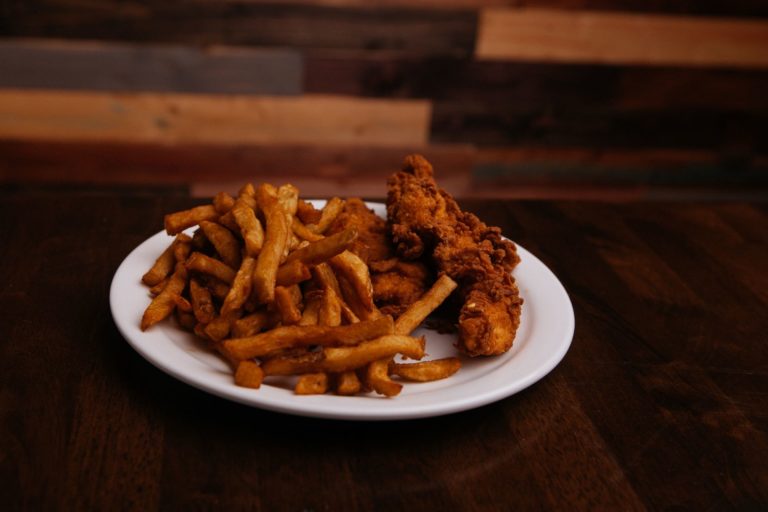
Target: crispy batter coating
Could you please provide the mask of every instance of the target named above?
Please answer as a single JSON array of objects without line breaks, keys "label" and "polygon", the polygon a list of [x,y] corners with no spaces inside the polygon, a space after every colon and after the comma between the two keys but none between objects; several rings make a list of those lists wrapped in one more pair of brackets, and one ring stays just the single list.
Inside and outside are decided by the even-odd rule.
[{"label": "crispy batter coating", "polygon": [[429,257],[438,271],[446,273],[459,284],[458,297],[462,303],[459,319],[459,349],[470,355],[492,355],[504,353],[511,348],[520,320],[522,300],[511,272],[519,261],[515,244],[502,238],[499,228],[488,226],[471,213],[462,211],[454,199],[434,182],[432,165],[419,154],[406,157],[402,170],[390,177],[388,184],[387,210],[391,235],[399,255],[406,259]]},{"label": "crispy batter coating", "polygon": [[358,229],[358,237],[348,249],[360,257],[370,268],[375,302],[383,314],[388,314],[396,317],[421,296],[431,284],[431,274],[423,263],[412,261],[403,261],[397,257],[390,241],[386,221],[379,217],[358,198],[347,199],[344,209],[325,234],[331,234],[352,228]]}]

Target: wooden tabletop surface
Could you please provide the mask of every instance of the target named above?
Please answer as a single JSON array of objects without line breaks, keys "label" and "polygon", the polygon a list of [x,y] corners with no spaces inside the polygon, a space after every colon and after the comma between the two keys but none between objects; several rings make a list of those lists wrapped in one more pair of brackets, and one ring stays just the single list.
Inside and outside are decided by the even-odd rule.
[{"label": "wooden tabletop surface", "polygon": [[161,229],[162,214],[199,203],[182,189],[36,188],[0,187],[0,277],[0,496],[4,510],[428,510],[767,510],[768,502],[768,204],[764,203],[634,203],[479,201],[462,203],[546,262],[568,290],[576,313],[576,328],[572,346],[560,365],[541,381],[514,396],[474,410],[436,418],[396,422],[344,422],[287,416],[235,404],[194,389],[159,371],[130,348],[117,331],[109,312],[108,289],[116,268],[134,246]]}]

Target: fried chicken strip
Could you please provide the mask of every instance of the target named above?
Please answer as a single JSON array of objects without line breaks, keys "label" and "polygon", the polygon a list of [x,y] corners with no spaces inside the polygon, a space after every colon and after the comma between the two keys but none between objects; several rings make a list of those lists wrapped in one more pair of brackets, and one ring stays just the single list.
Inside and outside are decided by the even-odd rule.
[{"label": "fried chicken strip", "polygon": [[459,349],[471,356],[502,354],[511,348],[520,320],[522,300],[511,272],[519,261],[515,244],[501,237],[500,228],[488,226],[471,213],[462,211],[454,199],[436,185],[431,164],[421,155],[409,155],[405,160],[402,170],[391,176],[388,182],[387,210],[390,233],[398,254],[408,260],[424,257],[431,259],[438,272],[445,273],[460,284],[455,293],[461,305],[459,317]]}]

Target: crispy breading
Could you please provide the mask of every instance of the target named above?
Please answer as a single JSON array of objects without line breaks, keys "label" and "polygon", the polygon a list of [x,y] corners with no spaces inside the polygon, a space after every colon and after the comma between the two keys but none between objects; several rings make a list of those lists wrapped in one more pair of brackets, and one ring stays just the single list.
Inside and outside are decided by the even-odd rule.
[{"label": "crispy breading", "polygon": [[459,319],[459,349],[470,355],[494,355],[503,353],[511,348],[520,320],[522,300],[511,272],[519,261],[515,244],[501,237],[500,228],[488,226],[471,213],[462,211],[454,199],[434,182],[432,165],[420,154],[406,157],[402,170],[390,177],[388,184],[387,210],[391,235],[399,255],[405,259],[430,258],[438,272],[444,272],[459,283],[458,296],[462,304]]},{"label": "crispy breading", "polygon": [[356,254],[370,267],[375,303],[382,313],[396,317],[424,293],[431,283],[431,274],[422,262],[403,261],[397,257],[389,238],[386,221],[369,209],[361,199],[353,198],[347,200],[344,208],[326,233],[330,234],[353,228],[357,230],[359,236],[348,249]]}]

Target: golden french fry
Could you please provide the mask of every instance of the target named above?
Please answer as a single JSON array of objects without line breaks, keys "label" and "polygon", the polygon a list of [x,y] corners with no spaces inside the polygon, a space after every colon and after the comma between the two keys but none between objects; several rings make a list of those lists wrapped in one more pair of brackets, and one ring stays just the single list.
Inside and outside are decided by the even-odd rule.
[{"label": "golden french fry", "polygon": [[174,295],[173,298],[176,308],[176,310],[186,313],[192,313],[192,306],[190,302],[184,297],[180,295]]},{"label": "golden french fry", "polygon": [[252,336],[259,333],[271,323],[270,315],[265,311],[257,311],[253,313],[236,320],[232,324],[232,336],[238,338]]},{"label": "golden french fry", "polygon": [[236,385],[243,387],[258,389],[262,384],[264,373],[259,365],[252,361],[241,361],[237,366],[234,378]]},{"label": "golden french fry", "polygon": [[199,225],[205,235],[212,244],[223,262],[231,268],[239,268],[241,261],[241,253],[238,241],[229,229],[219,224],[208,221],[201,221]]},{"label": "golden french fry", "polygon": [[328,377],[327,373],[321,372],[305,374],[300,376],[295,386],[294,391],[295,393],[300,395],[319,394],[323,394],[327,392],[328,388]]},{"label": "golden french fry", "polygon": [[180,327],[188,331],[192,331],[197,323],[195,317],[192,313],[180,311],[177,307],[176,312],[176,317]]},{"label": "golden french fry", "polygon": [[184,263],[187,259],[189,255],[192,248],[192,242],[191,238],[181,232],[180,234],[178,234],[174,244],[173,245],[173,251],[175,260],[178,264],[178,262]]},{"label": "golden french fry", "polygon": [[233,322],[239,311],[226,316],[218,316],[204,327],[205,336],[214,341],[219,342],[224,339],[229,335]]},{"label": "golden french fry", "polygon": [[257,190],[257,197],[259,206],[264,213],[266,222],[266,231],[264,243],[259,253],[256,268],[253,275],[255,298],[261,303],[268,303],[274,301],[274,293],[277,271],[290,233],[289,227],[286,223],[286,215],[281,205],[277,200],[276,196],[270,194],[267,187],[262,185]]},{"label": "golden french fry", "polygon": [[[297,260],[309,266],[313,266],[326,261],[346,251],[346,249],[357,237],[358,233],[356,229],[350,228],[308,244],[292,252],[286,260],[286,263]],[[346,262],[349,256],[344,256],[340,258]],[[352,264],[347,262],[347,266]]]},{"label": "golden french fry", "polygon": [[317,291],[310,291],[305,294],[305,304],[301,319],[300,320],[298,325],[303,326],[314,325],[318,325],[319,321],[319,312],[322,302],[322,294]]},{"label": "golden french fry", "polygon": [[312,231],[305,226],[298,217],[294,217],[292,221],[291,227],[294,234],[300,239],[312,242],[320,240],[324,237],[322,234],[318,234]]},{"label": "golden french fry", "polygon": [[305,281],[311,278],[311,273],[309,267],[300,261],[295,260],[282,264],[278,269],[276,277],[276,285],[281,286],[288,286]]},{"label": "golden french fry", "polygon": [[348,396],[358,394],[361,390],[361,383],[355,371],[351,370],[343,372],[336,375],[335,392],[340,395]]},{"label": "golden french fry", "polygon": [[215,316],[215,309],[212,298],[211,292],[193,277],[190,281],[189,290],[193,313],[198,322],[206,324],[212,321]]},{"label": "golden french fry", "polygon": [[187,278],[187,271],[183,263],[176,263],[175,270],[164,289],[155,297],[146,309],[143,315],[140,326],[142,332],[171,314],[176,306],[176,302],[175,297],[180,296],[186,286]]},{"label": "golden french fry", "polygon": [[200,274],[198,277],[203,285],[211,292],[212,296],[219,300],[223,301],[227,295],[231,286],[227,283],[210,275]]},{"label": "golden french fry", "polygon": [[277,198],[286,213],[293,217],[297,211],[298,203],[298,196],[299,192],[297,188],[290,184],[281,185],[277,190]]},{"label": "golden french fry", "polygon": [[409,334],[433,311],[449,296],[456,287],[457,283],[447,275],[443,274],[425,294],[419,299],[410,305],[398,318],[395,325],[395,330],[396,334]]},{"label": "golden french fry", "polygon": [[386,358],[370,362],[366,369],[366,383],[376,392],[388,397],[398,395],[402,389],[402,385],[393,381],[389,378],[389,364],[392,358]]},{"label": "golden french fry", "polygon": [[[373,299],[373,288],[368,267],[362,259],[350,251],[346,250],[329,259],[330,266],[338,273],[338,276],[345,278],[353,289],[357,298],[364,309],[370,312],[375,310]],[[345,296],[345,300],[349,303],[350,298]]]},{"label": "golden french fry", "polygon": [[225,214],[232,209],[235,203],[235,199],[227,193],[222,191],[216,194],[213,199],[213,205],[217,212],[221,215]]},{"label": "golden french fry", "polygon": [[238,198],[249,198],[253,200],[253,204],[255,204],[256,193],[256,189],[252,183],[247,183],[242,186],[238,192]]},{"label": "golden french fry", "polygon": [[408,380],[422,382],[432,381],[442,379],[450,376],[457,372],[461,366],[460,358],[452,357],[415,363],[396,363],[391,366],[391,373]]},{"label": "golden french fry", "polygon": [[334,197],[328,201],[321,211],[321,216],[317,223],[307,225],[307,228],[316,233],[320,234],[325,232],[344,208],[344,201],[338,197]]},{"label": "golden french fry", "polygon": [[186,265],[187,269],[191,271],[195,271],[212,276],[230,285],[234,280],[236,275],[236,271],[224,263],[220,261],[198,252],[193,252],[187,260]]},{"label": "golden french fry", "polygon": [[375,320],[360,322],[353,324],[333,327],[312,325],[306,326],[283,326],[250,337],[227,339],[223,344],[225,350],[234,358],[240,360],[249,359],[274,353],[287,348],[314,345],[346,345],[355,344],[363,340],[393,333],[394,323],[391,317],[385,316]]},{"label": "golden french fry", "polygon": [[340,300],[331,287],[326,287],[323,291],[322,298],[320,302],[320,307],[318,311],[318,324],[328,326],[336,326],[341,324],[342,317]]},{"label": "golden french fry", "polygon": [[280,313],[283,325],[294,325],[300,322],[302,315],[293,298],[291,292],[288,288],[281,286],[275,286],[275,299],[274,303],[277,310]]},{"label": "golden french fry", "polygon": [[299,198],[297,205],[297,210],[296,215],[303,224],[317,224],[320,220],[322,216],[322,211],[315,208],[312,204],[300,199]]},{"label": "golden french fry", "polygon": [[177,212],[165,215],[164,220],[164,224],[166,231],[169,235],[176,235],[185,229],[195,225],[204,220],[214,220],[220,216],[216,209],[212,204],[208,204]]},{"label": "golden french fry", "polygon": [[179,236],[178,234],[177,237],[163,252],[156,260],[152,267],[143,275],[142,282],[149,286],[154,286],[161,282],[173,271],[176,261],[174,254],[174,246]]},{"label": "golden french fry", "polygon": [[333,271],[327,263],[322,263],[312,268],[312,274],[315,280],[320,286],[332,288],[338,297],[342,311],[342,316],[347,323],[355,323],[360,321],[359,317],[350,307],[343,298],[339,282]]},{"label": "golden french fry", "polygon": [[239,197],[231,212],[244,240],[247,254],[254,257],[258,255],[264,243],[264,232],[261,224],[255,214],[254,209],[247,205],[243,197]]},{"label": "golden french fry", "polygon": [[155,285],[150,288],[150,295],[154,297],[158,295],[164,289],[168,282],[169,278],[166,278],[161,281]]},{"label": "golden french fry", "polygon": [[257,261],[251,256],[246,256],[243,260],[241,265],[234,279],[231,287],[221,307],[221,316],[230,318],[233,312],[240,309],[251,294],[253,279],[253,272]]},{"label": "golden french fry", "polygon": [[265,361],[262,367],[266,375],[289,375],[322,371],[334,373],[339,373],[360,368],[374,361],[391,357],[399,353],[414,359],[421,359],[424,355],[425,342],[423,337],[419,338],[399,335],[385,335],[377,338],[362,342],[355,346],[333,347],[326,347],[311,358],[304,356],[296,358],[289,356],[276,357]]}]

